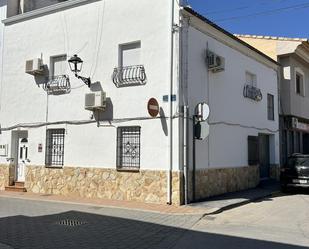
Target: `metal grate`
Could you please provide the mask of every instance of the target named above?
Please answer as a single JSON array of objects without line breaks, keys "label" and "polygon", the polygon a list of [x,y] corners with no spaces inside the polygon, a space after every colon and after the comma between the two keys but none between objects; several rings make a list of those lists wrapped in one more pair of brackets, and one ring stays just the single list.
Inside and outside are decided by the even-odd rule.
[{"label": "metal grate", "polygon": [[113,74],[112,78],[114,83],[117,87],[121,87],[138,85],[142,85],[146,84],[146,75],[144,66],[140,65],[134,65],[136,66],[131,66],[121,67],[115,68]]},{"label": "metal grate", "polygon": [[64,162],[64,143],[65,129],[49,129],[47,130],[46,139],[46,158],[45,160],[46,166],[57,166],[55,167],[63,166]]},{"label": "metal grate", "polygon": [[55,95],[66,94],[71,92],[71,88],[69,76],[67,75],[61,75],[57,76],[52,76],[48,78],[47,83],[45,83],[43,87],[46,92],[50,95]]},{"label": "metal grate", "polygon": [[263,98],[263,97],[262,93],[260,89],[255,87],[251,85],[245,85],[243,91],[244,98],[245,97],[251,99],[258,102],[262,100]]},{"label": "metal grate", "polygon": [[140,168],[140,142],[141,128],[137,126],[133,127],[119,127],[117,130],[117,168],[120,169],[126,169],[130,170],[131,169],[135,170]]},{"label": "metal grate", "polygon": [[57,225],[68,226],[72,227],[79,226],[86,224],[86,222],[81,221],[77,220],[73,220],[65,219],[67,220],[62,220],[56,223]]}]

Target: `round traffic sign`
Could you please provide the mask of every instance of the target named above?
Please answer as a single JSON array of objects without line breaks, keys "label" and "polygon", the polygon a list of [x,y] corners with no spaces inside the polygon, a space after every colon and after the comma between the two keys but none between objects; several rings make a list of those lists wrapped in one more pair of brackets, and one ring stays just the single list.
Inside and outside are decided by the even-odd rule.
[{"label": "round traffic sign", "polygon": [[208,103],[203,102],[201,103],[199,103],[196,107],[195,113],[198,120],[201,121],[206,121],[208,118],[210,113],[210,109],[208,105],[206,104]]},{"label": "round traffic sign", "polygon": [[151,98],[148,102],[147,108],[148,110],[149,115],[152,117],[156,117],[159,113],[159,105],[158,101],[154,98]]}]

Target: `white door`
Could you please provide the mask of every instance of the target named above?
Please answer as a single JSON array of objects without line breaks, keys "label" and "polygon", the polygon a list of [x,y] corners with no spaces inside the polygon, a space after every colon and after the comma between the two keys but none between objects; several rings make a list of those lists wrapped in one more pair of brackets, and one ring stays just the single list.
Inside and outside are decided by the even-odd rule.
[{"label": "white door", "polygon": [[16,180],[20,182],[24,182],[25,180],[25,170],[26,164],[28,157],[28,140],[25,138],[21,138],[23,139],[19,139],[18,159],[17,164],[17,178]]}]

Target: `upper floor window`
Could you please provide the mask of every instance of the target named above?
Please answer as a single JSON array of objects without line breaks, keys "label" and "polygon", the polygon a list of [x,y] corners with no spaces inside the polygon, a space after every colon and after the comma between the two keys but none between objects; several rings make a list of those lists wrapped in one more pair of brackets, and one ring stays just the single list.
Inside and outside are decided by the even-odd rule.
[{"label": "upper floor window", "polygon": [[67,56],[65,55],[60,55],[58,56],[54,56],[50,58],[50,76],[57,76],[66,75],[67,73]]},{"label": "upper floor window", "polygon": [[246,84],[252,86],[257,87],[257,76],[255,74],[248,72],[246,72]]},{"label": "upper floor window", "polygon": [[130,43],[128,44],[123,44],[119,46],[120,53],[119,56],[119,66],[122,67],[132,66],[136,65],[140,65],[141,61],[141,42],[139,41],[137,42]]},{"label": "upper floor window", "polygon": [[274,120],[274,95],[270,94],[267,94],[267,106],[268,120]]},{"label": "upper floor window", "polygon": [[21,10],[23,10],[23,12],[27,12],[38,9],[52,5],[63,2],[68,1],[69,0],[22,0],[20,1],[21,5]]},{"label": "upper floor window", "polygon": [[300,95],[301,96],[305,96],[305,83],[303,71],[302,73],[301,70],[297,69],[295,71],[295,90],[296,94]]},{"label": "upper floor window", "polygon": [[54,5],[63,2],[70,1],[72,0],[9,0],[7,6],[7,16],[8,18],[16,15],[28,12],[42,8],[52,5]]}]

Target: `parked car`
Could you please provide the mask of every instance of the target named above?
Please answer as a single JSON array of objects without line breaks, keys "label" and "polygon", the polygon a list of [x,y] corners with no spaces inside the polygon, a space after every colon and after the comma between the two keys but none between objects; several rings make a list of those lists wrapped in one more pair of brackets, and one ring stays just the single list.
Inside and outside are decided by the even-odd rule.
[{"label": "parked car", "polygon": [[299,154],[293,154],[292,156],[288,158],[288,162],[281,169],[280,179],[282,191],[286,191],[288,187],[308,187],[309,189],[309,155]]}]

